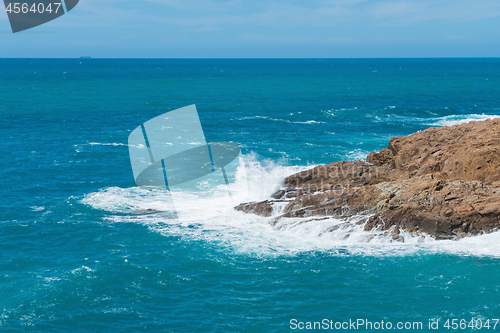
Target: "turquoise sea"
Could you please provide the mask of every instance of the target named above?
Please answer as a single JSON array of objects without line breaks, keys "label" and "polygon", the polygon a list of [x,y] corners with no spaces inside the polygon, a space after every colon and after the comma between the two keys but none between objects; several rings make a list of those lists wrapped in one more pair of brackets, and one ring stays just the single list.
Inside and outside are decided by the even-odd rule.
[{"label": "turquoise sea", "polygon": [[[435,241],[425,236],[404,235],[404,241],[395,241],[382,235],[366,232],[357,224],[331,232],[325,231],[341,221],[331,219],[310,224],[296,219],[272,227],[270,219],[228,210],[214,216],[202,214],[182,223],[163,214],[135,215],[137,211],[150,208],[162,210],[167,192],[138,189],[134,182],[127,146],[129,133],[143,122],[171,110],[196,103],[207,141],[232,141],[241,146],[244,155],[241,167],[247,176],[248,200],[268,199],[286,176],[317,164],[343,160],[364,159],[369,152],[386,147],[391,137],[407,135],[423,129],[500,116],[500,59],[212,59],[172,60],[139,59],[0,59],[0,332],[294,332],[320,321],[317,331],[345,332],[356,331],[377,332],[398,330],[397,323],[403,323],[401,331],[500,331],[500,304],[500,232],[454,241]],[[350,321],[371,321],[371,326],[341,326]],[[381,321],[393,324],[391,329],[376,328]],[[215,201],[206,206],[207,212],[218,207]],[[423,325],[409,328],[405,323],[419,323]],[[429,322],[438,324],[438,329],[429,329]],[[194,199],[186,205],[199,205]]]}]

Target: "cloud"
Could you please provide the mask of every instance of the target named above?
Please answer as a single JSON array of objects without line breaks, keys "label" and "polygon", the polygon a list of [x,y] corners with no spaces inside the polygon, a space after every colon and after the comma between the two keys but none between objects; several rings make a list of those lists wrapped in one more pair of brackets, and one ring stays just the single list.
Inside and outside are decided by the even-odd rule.
[{"label": "cloud", "polygon": [[468,0],[427,0],[415,1],[393,0],[311,0],[307,1],[289,0],[254,0],[250,1],[236,0],[225,1],[211,0],[145,0],[141,1],[121,0],[83,0],[72,13],[72,21],[79,26],[86,24],[90,26],[144,26],[150,24],[160,24],[165,27],[170,27],[195,31],[220,31],[225,29],[261,27],[267,27],[275,29],[299,27],[333,27],[359,25],[367,28],[371,26],[412,26],[427,22],[472,22],[500,16],[500,0],[484,0],[480,2]]},{"label": "cloud", "polygon": [[[499,50],[500,27],[493,19],[500,18],[500,0],[492,0],[301,0],[82,0],[71,13],[49,23],[52,29],[70,36],[73,44],[65,46],[63,38],[51,40],[52,45],[60,45],[60,49],[69,48],[77,44],[83,46],[101,45],[110,50],[119,49],[136,54],[142,49],[145,57],[152,50],[167,57],[170,50],[179,50],[176,55],[184,56],[184,50],[191,50],[188,56],[211,54],[219,56],[239,54],[235,49],[239,46],[252,45],[252,55],[267,54],[286,56],[287,52],[280,49],[297,50],[294,54],[313,54],[314,47],[328,56],[339,54],[339,49],[350,49],[354,55],[361,51],[364,56],[374,54],[389,54],[392,49],[406,55],[412,52],[401,50],[404,45],[420,51],[423,44],[430,50],[446,43],[456,43],[469,53],[471,43],[485,43],[483,49]],[[9,26],[4,12],[0,17],[5,27]],[[96,55],[102,50],[96,48]]]},{"label": "cloud", "polygon": [[271,44],[320,44],[339,45],[352,44],[360,41],[356,38],[352,38],[339,36],[339,37],[332,36],[328,37],[312,36],[290,35],[280,36],[273,35],[253,34],[244,34],[239,36],[238,36],[237,40],[241,42],[250,43],[255,43],[262,44],[260,43]]},{"label": "cloud", "polygon": [[480,3],[468,0],[441,0],[439,1],[421,1],[417,2],[397,1],[385,1],[377,3],[373,8],[373,18],[379,23],[386,25],[413,25],[431,21],[447,23],[453,23],[472,22],[500,16],[500,2],[488,0],[482,1]]}]

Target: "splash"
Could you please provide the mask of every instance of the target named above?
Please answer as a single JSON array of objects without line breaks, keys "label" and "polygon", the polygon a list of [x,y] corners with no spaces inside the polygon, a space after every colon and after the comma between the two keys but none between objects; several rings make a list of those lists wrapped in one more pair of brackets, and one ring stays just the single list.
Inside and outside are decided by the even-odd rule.
[{"label": "splash", "polygon": [[427,124],[435,126],[450,126],[464,123],[468,123],[472,121],[482,121],[488,119],[495,119],[500,118],[500,115],[496,115],[474,114],[468,114],[466,115],[452,115],[436,118],[431,118]]},{"label": "splash", "polygon": [[[365,231],[364,227],[370,215],[358,215],[346,220],[333,217],[297,218],[276,219],[286,202],[276,206],[272,217],[263,217],[232,210],[221,210],[217,203],[217,188],[210,197],[200,198],[194,193],[185,193],[185,206],[196,205],[206,211],[208,217],[195,214],[181,221],[169,217],[168,192],[141,189],[136,187],[130,188],[111,187],[85,196],[79,201],[96,209],[110,213],[105,219],[107,223],[138,223],[166,236],[176,236],[188,241],[201,241],[237,253],[269,256],[288,255],[317,251],[340,255],[396,256],[442,253],[465,256],[479,256],[500,257],[500,233],[495,233],[453,240],[438,241],[426,234],[416,235],[401,230],[385,232],[376,230]],[[237,175],[235,184],[231,184],[234,195],[235,204],[246,202],[267,200],[281,185],[285,177],[312,167],[284,166],[268,160],[261,160],[255,155],[247,155]],[[155,210],[155,214],[134,214],[148,209]],[[240,188],[244,182],[248,187],[244,191]],[[241,181],[244,175],[247,182]]]}]

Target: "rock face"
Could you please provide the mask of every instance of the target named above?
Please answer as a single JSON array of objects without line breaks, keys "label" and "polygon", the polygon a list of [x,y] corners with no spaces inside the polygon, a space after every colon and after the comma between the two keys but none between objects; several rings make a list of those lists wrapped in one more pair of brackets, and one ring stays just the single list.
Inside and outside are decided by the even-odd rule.
[{"label": "rock face", "polygon": [[408,136],[391,139],[387,148],[371,153],[365,162],[337,162],[319,166],[286,178],[282,189],[273,195],[273,200],[239,205],[235,209],[264,216],[273,216],[273,206],[280,202],[284,206],[275,220],[296,217],[335,216],[344,219],[360,213],[372,214],[365,226],[365,230],[390,230],[394,233],[404,230],[415,233],[427,233],[439,239],[458,237],[493,231],[500,227],[500,119],[436,128],[431,128]]}]

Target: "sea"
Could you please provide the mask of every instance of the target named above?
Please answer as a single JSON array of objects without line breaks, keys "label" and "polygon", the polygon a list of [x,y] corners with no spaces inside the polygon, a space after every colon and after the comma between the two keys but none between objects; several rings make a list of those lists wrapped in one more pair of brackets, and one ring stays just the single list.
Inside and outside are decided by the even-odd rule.
[{"label": "sea", "polygon": [[[153,117],[195,103],[207,142],[233,142],[242,148],[233,188],[235,204],[269,199],[288,175],[319,165],[344,160],[363,160],[371,152],[385,148],[392,137],[404,136],[429,128],[500,117],[500,58],[436,59],[0,59],[0,332],[293,332],[297,331],[364,332],[408,331],[437,332],[500,331],[500,304],[500,232],[453,240],[435,240],[428,236],[403,233],[401,238],[363,230],[364,214],[345,222],[334,217],[312,222],[293,218],[273,224],[274,216],[262,217],[219,207],[216,200],[188,192],[182,205],[204,209],[188,219],[176,219],[166,205],[170,194],[167,190],[140,188],[135,184],[129,155],[128,138],[130,132]],[[159,211],[151,214],[139,213],[148,209]]]}]

